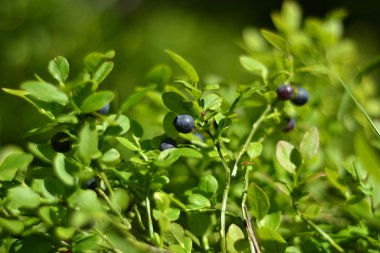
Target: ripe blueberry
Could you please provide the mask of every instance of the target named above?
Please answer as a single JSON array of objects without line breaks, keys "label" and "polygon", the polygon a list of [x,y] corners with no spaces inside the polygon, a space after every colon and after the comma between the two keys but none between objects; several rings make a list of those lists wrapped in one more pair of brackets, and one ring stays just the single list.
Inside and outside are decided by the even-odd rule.
[{"label": "ripe blueberry", "polygon": [[286,125],[283,129],[284,132],[288,132],[292,130],[295,126],[296,122],[295,119],[291,118],[289,119],[287,119]]},{"label": "ripe blueberry", "polygon": [[294,97],[291,100],[292,103],[298,106],[302,106],[303,105],[308,101],[309,97],[309,96],[308,92],[304,89],[300,87],[297,87],[296,89],[296,93]]},{"label": "ripe blueberry", "polygon": [[279,86],[277,90],[277,93],[278,99],[282,100],[286,100],[290,99],[293,95],[294,94],[294,90],[292,86],[288,84],[284,84],[286,85]]},{"label": "ripe blueberry", "polygon": [[69,134],[65,132],[58,132],[52,137],[50,143],[53,149],[57,152],[64,153],[69,151],[73,142]]},{"label": "ripe blueberry", "polygon": [[108,113],[110,108],[110,104],[108,102],[106,105],[101,108],[98,112],[100,114],[104,115]]},{"label": "ripe blueberry", "polygon": [[177,131],[181,133],[190,133],[192,130],[193,132],[195,122],[193,117],[189,115],[179,115],[174,119],[173,123]]},{"label": "ripe blueberry", "polygon": [[172,148],[176,148],[177,146],[177,144],[175,140],[171,138],[166,138],[168,139],[164,139],[160,144],[159,148],[161,151],[166,150]]},{"label": "ripe blueberry", "polygon": [[95,190],[98,184],[96,178],[91,178],[86,182],[86,186],[88,189]]}]

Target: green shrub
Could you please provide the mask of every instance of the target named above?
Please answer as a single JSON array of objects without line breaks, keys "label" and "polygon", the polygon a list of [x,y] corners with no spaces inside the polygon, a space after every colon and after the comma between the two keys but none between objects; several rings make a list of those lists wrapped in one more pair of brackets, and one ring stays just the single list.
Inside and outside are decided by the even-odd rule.
[{"label": "green shrub", "polygon": [[[252,75],[252,82],[245,84],[228,84],[221,80],[201,79],[191,64],[174,52],[167,50],[168,54],[187,75],[173,79],[170,67],[161,64],[148,72],[146,85],[138,88],[124,101],[118,101],[117,91],[104,90],[101,84],[113,68],[114,51],[89,54],[84,60],[84,70],[76,77],[69,77],[69,62],[59,55],[49,63],[48,70],[55,81],[49,81],[37,76],[35,80],[22,83],[20,90],[2,89],[8,93],[21,97],[38,109],[51,122],[26,134],[26,151],[17,147],[3,147],[0,158],[0,252],[274,252],[379,252],[379,181],[379,141],[378,122],[371,119],[379,116],[375,84],[367,75],[376,62],[358,70],[357,52],[352,42],[342,38],[342,12],[333,12],[324,20],[311,18],[302,21],[300,8],[292,2],[285,2],[282,11],[272,16],[278,32],[252,29],[244,30],[242,46],[248,54],[240,57],[242,67]],[[283,97],[277,89],[285,84],[290,85],[293,90]]]}]

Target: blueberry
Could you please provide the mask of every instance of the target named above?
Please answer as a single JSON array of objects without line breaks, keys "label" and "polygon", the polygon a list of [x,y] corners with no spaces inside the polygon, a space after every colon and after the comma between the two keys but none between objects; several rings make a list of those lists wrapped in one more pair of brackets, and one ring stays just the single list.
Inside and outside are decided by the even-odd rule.
[{"label": "blueberry", "polygon": [[189,133],[193,131],[195,122],[193,117],[189,115],[179,115],[174,119],[173,123],[177,131],[181,133]]},{"label": "blueberry", "polygon": [[50,142],[53,149],[57,152],[64,153],[70,151],[73,142],[69,134],[65,132],[58,132],[52,137]]},{"label": "blueberry", "polygon": [[94,190],[96,189],[98,184],[96,178],[90,178],[86,183],[86,187],[89,189]]},{"label": "blueberry", "polygon": [[176,148],[177,146],[177,144],[175,140],[171,138],[166,138],[168,139],[164,139],[160,144],[160,147],[159,148],[161,151],[166,150],[172,148]]},{"label": "blueberry", "polygon": [[283,129],[284,132],[288,132],[292,130],[295,126],[296,122],[295,119],[291,118],[292,119],[287,119],[287,121],[286,125]]},{"label": "blueberry", "polygon": [[300,87],[296,87],[296,91],[295,95],[291,100],[292,103],[298,106],[302,106],[303,105],[308,101],[309,97],[309,96],[308,92],[304,89]]},{"label": "blueberry", "polygon": [[286,85],[279,86],[277,90],[277,93],[278,99],[283,100],[287,100],[291,98],[294,94],[294,90],[292,86],[288,84],[284,84]]},{"label": "blueberry", "polygon": [[110,105],[108,102],[106,105],[101,108],[98,112],[100,114],[104,115],[108,113],[110,109]]}]

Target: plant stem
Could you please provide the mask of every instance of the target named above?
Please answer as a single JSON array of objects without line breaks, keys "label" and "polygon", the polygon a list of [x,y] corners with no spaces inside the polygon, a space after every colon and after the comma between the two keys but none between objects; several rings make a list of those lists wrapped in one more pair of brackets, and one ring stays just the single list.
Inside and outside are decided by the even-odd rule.
[{"label": "plant stem", "polygon": [[240,151],[237,158],[233,168],[232,175],[232,177],[235,177],[237,173],[238,167],[238,165],[242,157],[245,153],[246,152],[251,141],[256,131],[260,125],[264,120],[267,115],[271,110],[272,109],[272,105],[270,104],[269,103],[263,112],[257,120],[252,125],[251,130],[246,140],[244,145]]},{"label": "plant stem", "polygon": [[121,251],[115,247],[111,241],[109,240],[107,236],[100,231],[95,227],[93,227],[94,231],[106,242],[108,243],[111,248],[112,251],[116,253],[122,253],[122,251]]},{"label": "plant stem", "polygon": [[148,193],[147,194],[145,199],[146,207],[148,222],[148,226],[150,239],[154,242],[154,232],[152,219],[151,212],[151,208],[150,201]]},{"label": "plant stem", "polygon": [[220,145],[218,141],[215,145],[222,163],[225,170],[226,178],[225,185],[223,193],[222,205],[221,210],[221,228],[220,232],[221,240],[221,244],[222,252],[225,253],[227,252],[225,227],[226,227],[225,221],[227,205],[228,196],[230,187],[231,177],[231,173],[230,169],[227,164],[221,151]]},{"label": "plant stem", "polygon": [[253,230],[251,222],[251,218],[246,204],[247,198],[247,193],[249,185],[249,178],[250,166],[246,167],[246,171],[244,179],[244,189],[242,197],[242,204],[241,202],[242,213],[243,219],[246,225],[246,230],[248,235],[248,239],[250,247],[251,252],[254,253],[261,253],[260,249]]},{"label": "plant stem", "polygon": [[338,251],[340,252],[344,252],[344,249],[339,246],[334,240],[334,239],[329,236],[328,234],[312,221],[309,219],[308,219],[302,215],[301,218],[315,230],[324,238]]},{"label": "plant stem", "polygon": [[297,206],[296,200],[294,199],[293,198],[292,203],[293,207],[297,213],[301,218],[301,219],[314,229],[317,232],[325,239],[339,252],[344,252],[344,249],[340,247],[340,246],[336,241],[335,243],[334,239],[330,236],[322,229],[312,221],[303,215],[304,214],[300,212]]},{"label": "plant stem", "polygon": [[124,217],[123,216],[113,205],[109,198],[104,192],[103,190],[99,189],[97,191],[103,198],[106,202],[110,209],[121,219],[123,224],[126,228],[128,230],[132,229],[131,228],[131,225],[129,221]]}]

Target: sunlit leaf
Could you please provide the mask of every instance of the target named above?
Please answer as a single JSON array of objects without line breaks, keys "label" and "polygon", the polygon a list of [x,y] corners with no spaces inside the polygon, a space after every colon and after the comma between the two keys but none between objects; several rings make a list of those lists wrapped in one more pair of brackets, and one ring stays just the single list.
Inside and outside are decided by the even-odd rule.
[{"label": "sunlit leaf", "polygon": [[248,198],[248,206],[252,216],[260,220],[265,216],[269,209],[270,203],[269,204],[269,199],[266,193],[257,185],[253,183],[252,182],[249,186],[247,194]]},{"label": "sunlit leaf", "polygon": [[50,73],[57,81],[61,82],[65,82],[68,77],[69,73],[69,64],[67,60],[65,58],[61,56],[58,56],[49,62],[48,69]]},{"label": "sunlit leaf", "polygon": [[198,74],[197,73],[193,66],[181,56],[169,50],[165,50],[168,55],[179,65],[188,76],[193,83],[196,84],[199,80]]}]

